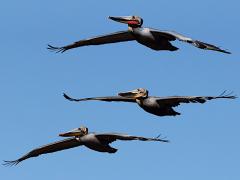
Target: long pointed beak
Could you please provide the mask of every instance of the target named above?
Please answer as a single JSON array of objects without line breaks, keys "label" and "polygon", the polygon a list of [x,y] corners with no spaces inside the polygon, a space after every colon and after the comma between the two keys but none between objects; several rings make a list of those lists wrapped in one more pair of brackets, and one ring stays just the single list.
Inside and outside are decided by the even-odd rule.
[{"label": "long pointed beak", "polygon": [[114,21],[127,24],[131,25],[135,25],[139,24],[138,20],[133,19],[132,16],[127,16],[115,17],[109,16],[109,20],[110,19]]},{"label": "long pointed beak", "polygon": [[139,94],[139,92],[136,88],[136,90],[129,91],[120,93],[118,95],[123,97],[132,98],[137,98]]},{"label": "long pointed beak", "polygon": [[68,132],[64,133],[60,133],[59,136],[64,137],[69,137],[76,136],[74,137],[78,136],[82,136],[83,135],[82,131],[77,128],[75,129],[74,129]]}]

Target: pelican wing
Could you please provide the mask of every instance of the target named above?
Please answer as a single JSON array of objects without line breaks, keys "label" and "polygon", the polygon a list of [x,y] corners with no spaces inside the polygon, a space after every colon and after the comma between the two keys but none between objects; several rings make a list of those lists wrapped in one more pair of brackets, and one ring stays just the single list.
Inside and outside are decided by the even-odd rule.
[{"label": "pelican wing", "polygon": [[124,134],[112,133],[105,133],[101,134],[96,134],[96,136],[102,143],[107,145],[108,144],[113,142],[117,140],[132,140],[149,141],[155,141],[168,142],[170,141],[163,139],[158,138],[160,137],[153,138],[149,138],[137,136],[133,136]]},{"label": "pelican wing", "polygon": [[5,162],[4,165],[16,165],[22,161],[27,159],[29,158],[36,157],[43,154],[51,153],[67,149],[76,147],[81,145],[83,144],[74,138],[70,138],[63,140],[59,141],[49,144],[42,146],[38,148],[34,149],[28,153],[16,160],[12,161],[3,161]]},{"label": "pelican wing", "polygon": [[72,44],[66,46],[60,47],[56,47],[49,45],[48,44],[48,49],[51,50],[58,52],[65,52],[65,51],[70,49],[79,47],[84,46],[93,45],[97,45],[113,43],[119,42],[130,41],[135,39],[131,32],[129,31],[121,31],[117,32],[110,34],[99,36],[94,37],[89,39],[82,40],[75,42]]},{"label": "pelican wing", "polygon": [[209,100],[216,99],[224,98],[229,99],[235,99],[236,97],[237,96],[232,96],[230,92],[230,94],[225,94],[225,90],[223,93],[218,96],[173,96],[162,98],[158,98],[157,101],[159,104],[164,105],[167,107],[174,107],[180,105],[180,103],[204,103]]},{"label": "pelican wing", "polygon": [[118,101],[123,102],[136,102],[136,100],[132,98],[128,98],[119,96],[111,96],[101,97],[97,97],[85,98],[75,99],[70,97],[64,93],[63,95],[67,100],[71,101],[75,101],[77,102],[82,101],[95,100],[104,101],[111,102],[113,101],[120,102]]},{"label": "pelican wing", "polygon": [[203,49],[217,51],[229,54],[231,54],[230,52],[222,49],[214,45],[203,42],[202,41],[194,40],[188,37],[182,35],[176,32],[172,31],[163,31],[152,29],[151,28],[151,32],[155,35],[159,37],[161,37],[165,39],[168,39],[169,41],[173,41],[177,39],[181,41],[189,43],[201,49]]}]

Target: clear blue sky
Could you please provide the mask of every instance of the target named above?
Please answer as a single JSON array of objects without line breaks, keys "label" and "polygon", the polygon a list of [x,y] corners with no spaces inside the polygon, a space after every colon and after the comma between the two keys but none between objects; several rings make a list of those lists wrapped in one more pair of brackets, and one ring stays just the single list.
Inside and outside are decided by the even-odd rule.
[{"label": "clear blue sky", "polygon": [[[182,1],[132,1],[124,0],[116,2],[106,1],[56,1],[9,0],[1,2],[0,10],[1,24],[1,43],[0,80],[1,84],[0,97],[0,117],[1,121],[0,132],[1,143],[0,160],[14,160],[36,147],[61,139],[58,134],[82,125],[88,126],[90,131],[103,132],[118,132],[151,137],[155,136],[162,132],[172,142],[168,144],[153,142],[116,142],[112,145],[120,150],[115,154],[98,153],[82,147],[51,154],[41,156],[27,160],[15,167],[9,168],[0,165],[0,179],[9,179],[39,180],[46,179],[100,179],[111,180],[134,179],[143,180],[148,179],[181,180],[192,179],[196,180],[209,179],[227,180],[240,178],[240,138],[239,100],[219,100],[211,101],[203,105],[199,104],[183,104],[176,109],[183,114],[177,117],[159,117],[146,113],[136,105],[127,103],[85,102],[79,104],[67,101],[62,97],[62,93],[66,92],[74,97],[81,97],[114,95],[119,92],[141,87],[149,89],[151,95],[167,96],[172,95],[218,95],[225,90],[233,91],[240,96],[239,69],[240,65],[239,40],[240,28],[239,24],[240,16],[239,9],[240,3],[236,0],[223,1],[213,0],[192,1],[188,0]],[[198,49],[190,45],[179,42],[173,43],[181,49],[175,52],[156,52],[134,42],[121,43],[91,47],[84,47],[69,51],[63,54],[56,54],[49,52],[46,48],[47,44],[58,45],[64,45],[80,39],[126,29],[126,25],[107,20],[109,15],[113,16],[126,15],[140,15],[144,20],[144,26],[167,30],[174,30],[187,36],[220,46],[231,51],[232,55]]]}]

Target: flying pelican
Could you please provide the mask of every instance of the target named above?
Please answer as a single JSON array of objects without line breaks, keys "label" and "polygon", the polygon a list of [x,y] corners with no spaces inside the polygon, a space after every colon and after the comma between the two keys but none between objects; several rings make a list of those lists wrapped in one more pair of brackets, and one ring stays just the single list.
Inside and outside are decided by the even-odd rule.
[{"label": "flying pelican", "polygon": [[104,44],[113,43],[136,40],[137,42],[154,50],[164,50],[175,51],[179,49],[172,45],[170,41],[178,40],[189,43],[197,47],[197,48],[209,50],[217,51],[229,54],[231,53],[227,51],[222,49],[216,46],[186,37],[176,32],[172,31],[158,30],[150,28],[146,28],[142,27],[143,21],[142,17],[136,16],[131,16],[113,17],[109,16],[109,19],[122,23],[128,24],[128,30],[124,31],[120,31],[113,33],[82,40],[73,43],[62,47],[55,47],[48,44],[48,49],[58,52],[64,52],[70,49],[79,47],[83,46],[94,45],[99,45]]},{"label": "flying pelican", "polygon": [[111,102],[111,101],[130,102],[137,103],[141,108],[145,110],[145,111],[158,116],[173,116],[180,115],[180,113],[175,111],[173,108],[181,104],[182,103],[204,103],[208,100],[223,98],[231,99],[235,99],[237,97],[229,95],[232,93],[225,95],[225,91],[221,94],[218,96],[176,96],[164,97],[148,96],[148,90],[147,90],[143,88],[139,88],[134,90],[126,92],[119,93],[118,96],[97,97],[85,98],[75,99],[70,97],[64,93],[63,96],[67,99],[71,101],[80,101],[95,100]]},{"label": "flying pelican", "polygon": [[48,144],[32,150],[18,159],[13,161],[4,161],[4,165],[11,165],[9,166],[15,165],[29,158],[36,157],[43,154],[51,153],[59,151],[76,147],[84,145],[85,146],[92,150],[100,152],[114,153],[118,152],[116,151],[118,150],[108,145],[117,140],[133,140],[148,141],[152,141],[169,142],[169,141],[164,139],[160,139],[160,134],[158,137],[154,138],[148,138],[137,136],[133,136],[124,134],[114,133],[88,133],[88,128],[82,126],[82,127],[74,129],[68,132],[59,134],[59,136],[66,137],[72,137],[66,139]]}]

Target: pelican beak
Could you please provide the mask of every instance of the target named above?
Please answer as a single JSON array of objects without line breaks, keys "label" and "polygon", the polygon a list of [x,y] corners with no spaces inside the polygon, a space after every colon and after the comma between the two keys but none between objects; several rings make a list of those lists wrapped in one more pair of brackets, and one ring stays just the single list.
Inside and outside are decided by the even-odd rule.
[{"label": "pelican beak", "polygon": [[138,19],[136,19],[132,16],[127,16],[115,17],[109,16],[109,19],[113,20],[117,22],[124,23],[130,25],[139,25],[139,23]]},{"label": "pelican beak", "polygon": [[132,98],[136,98],[141,97],[141,94],[140,94],[138,89],[136,89],[131,91],[119,93],[118,95],[123,97]]},{"label": "pelican beak", "polygon": [[78,128],[77,128],[75,129],[74,129],[68,132],[64,133],[60,133],[59,136],[64,137],[72,137],[75,136],[73,137],[79,136],[83,136],[84,134],[82,130]]}]

